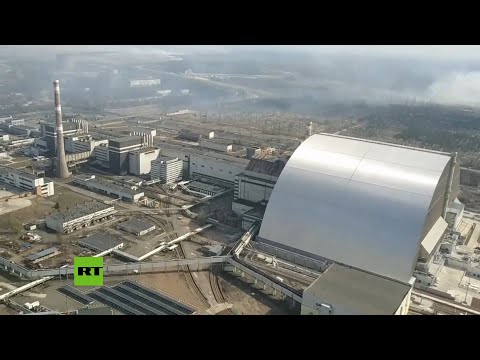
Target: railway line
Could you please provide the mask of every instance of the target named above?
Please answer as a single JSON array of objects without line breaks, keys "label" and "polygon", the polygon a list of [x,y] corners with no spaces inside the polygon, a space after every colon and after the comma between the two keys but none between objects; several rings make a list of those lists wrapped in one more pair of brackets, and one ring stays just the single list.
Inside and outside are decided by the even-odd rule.
[{"label": "railway line", "polygon": [[[192,291],[203,304],[208,308],[210,307],[210,302],[209,304],[208,300],[201,290],[194,278],[189,267],[190,266],[183,266],[183,273],[184,273],[187,284]],[[181,242],[177,245],[179,245],[176,249],[178,257],[183,259],[186,258],[182,243]]]},{"label": "railway line", "polygon": [[[217,303],[225,303],[226,301],[224,294],[220,285],[219,278],[219,267],[214,265],[212,265],[210,271],[209,277],[210,283],[212,289],[213,295]],[[233,315],[233,311],[230,309],[228,309],[223,312],[226,315]]]}]

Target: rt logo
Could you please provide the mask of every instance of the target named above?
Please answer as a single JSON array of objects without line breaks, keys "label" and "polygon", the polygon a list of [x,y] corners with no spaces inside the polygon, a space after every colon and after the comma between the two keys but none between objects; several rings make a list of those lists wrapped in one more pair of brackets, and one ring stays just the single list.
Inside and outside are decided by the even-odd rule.
[{"label": "rt logo", "polygon": [[74,286],[103,286],[103,257],[74,257]]}]

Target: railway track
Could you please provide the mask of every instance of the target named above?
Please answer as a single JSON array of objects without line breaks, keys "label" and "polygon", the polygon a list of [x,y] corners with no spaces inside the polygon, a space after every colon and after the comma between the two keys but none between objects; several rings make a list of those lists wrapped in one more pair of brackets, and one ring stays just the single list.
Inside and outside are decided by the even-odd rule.
[{"label": "railway track", "polygon": [[[210,302],[209,304],[207,297],[203,293],[194,278],[189,266],[182,266],[183,273],[185,277],[187,284],[190,289],[201,302],[208,308],[210,307]],[[168,239],[172,241],[172,234],[174,239],[178,237],[178,234],[174,230],[172,222],[167,220],[159,219],[152,216],[146,216],[151,220],[158,225],[162,227],[167,234]],[[177,248],[175,249],[177,253],[177,257],[181,259],[185,259],[186,257],[183,245],[180,241]]]},{"label": "railway track", "polygon": [[[183,266],[183,271],[187,284],[192,291],[203,304],[208,308],[211,306],[208,300],[201,290],[194,278],[189,267],[190,266]],[[180,242],[177,244],[179,245],[176,249],[178,257],[183,259],[186,258],[182,243]],[[174,235],[177,237],[177,234]]]},{"label": "railway track", "polygon": [[[220,270],[218,266],[212,265],[210,271],[209,277],[210,283],[214,297],[217,303],[225,303],[226,301],[224,294],[220,285],[219,278],[218,273],[219,275],[219,270]],[[228,309],[224,311],[225,316],[226,315],[233,315],[232,309]]]}]

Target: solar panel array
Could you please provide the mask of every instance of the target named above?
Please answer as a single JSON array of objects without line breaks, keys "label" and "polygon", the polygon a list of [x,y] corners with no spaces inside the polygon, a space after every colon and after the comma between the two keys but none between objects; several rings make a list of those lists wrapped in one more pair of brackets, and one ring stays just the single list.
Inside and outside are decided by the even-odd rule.
[{"label": "solar panel array", "polygon": [[126,281],[111,287],[102,287],[89,293],[92,298],[121,312],[127,315],[188,315],[193,314],[194,310],[181,303],[162,294],[147,288],[132,281]]},{"label": "solar panel array", "polygon": [[67,296],[80,303],[80,304],[87,305],[91,304],[94,300],[89,296],[85,294],[79,290],[69,285],[67,285],[57,289],[58,292]]}]

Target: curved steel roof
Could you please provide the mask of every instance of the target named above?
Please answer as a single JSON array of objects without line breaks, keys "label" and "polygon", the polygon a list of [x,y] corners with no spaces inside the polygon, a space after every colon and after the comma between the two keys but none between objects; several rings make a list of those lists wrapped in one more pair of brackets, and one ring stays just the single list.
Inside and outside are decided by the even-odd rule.
[{"label": "curved steel roof", "polygon": [[322,134],[312,136],[302,143],[288,161],[277,182],[268,204],[259,234],[260,238],[291,248],[402,281],[409,281],[416,263],[418,250],[422,239],[441,214],[450,158],[448,155],[350,138]]}]

